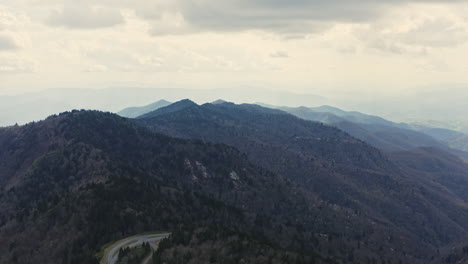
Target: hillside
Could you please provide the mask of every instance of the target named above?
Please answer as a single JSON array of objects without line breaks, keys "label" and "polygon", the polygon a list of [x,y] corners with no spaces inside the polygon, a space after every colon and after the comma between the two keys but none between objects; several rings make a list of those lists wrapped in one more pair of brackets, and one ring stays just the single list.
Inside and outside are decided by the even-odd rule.
[{"label": "hillside", "polygon": [[179,101],[162,108],[147,112],[139,116],[136,117],[140,119],[144,118],[148,118],[169,113],[176,112],[183,109],[197,105],[194,102],[188,99],[184,99],[184,100]]},{"label": "hillside", "polygon": [[313,107],[285,107],[269,106],[267,107],[277,108],[304,119],[324,123],[338,128],[357,138],[362,140],[378,148],[388,151],[398,151],[409,150],[421,147],[432,147],[442,149],[464,158],[468,158],[468,153],[466,153],[466,140],[463,133],[447,129],[435,128],[425,126],[391,122],[380,117],[365,114],[353,111],[345,111],[338,108],[329,106]]},{"label": "hillside", "polygon": [[468,135],[461,135],[463,136],[453,137],[455,138],[450,138],[447,142],[451,147],[459,149],[463,151],[468,151]]},{"label": "hillside", "polygon": [[466,193],[466,188],[468,185],[468,179],[467,175],[468,169],[468,164],[453,154],[434,148],[430,148],[419,148],[409,151],[404,151],[389,153],[390,157],[395,163],[404,168],[405,172],[414,176],[419,177],[419,182],[428,186],[434,190],[448,196],[455,197],[465,202],[468,202],[468,193]]},{"label": "hillside", "polygon": [[[97,263],[96,254],[102,245],[121,238],[151,230],[166,230],[188,232],[183,240],[175,238],[162,249],[159,257],[171,264],[181,260],[170,252],[190,252],[191,263],[204,263],[207,257],[232,261],[243,255],[252,263],[263,260],[262,256],[267,256],[274,262],[284,260],[348,263],[426,263],[430,259],[444,257],[436,251],[464,240],[468,229],[467,199],[463,191],[467,183],[463,162],[453,155],[424,150],[420,153],[402,153],[389,156],[336,128],[300,119],[284,112],[255,105],[238,105],[227,103],[198,105],[185,99],[182,103],[155,110],[151,117],[129,120],[113,114],[89,111],[76,111],[50,117],[45,121],[0,129],[0,209],[0,237],[0,263],[28,263],[32,260],[41,263]],[[149,131],[141,125],[158,132],[187,139],[178,139]],[[240,243],[264,253],[239,248]],[[205,233],[205,240],[198,239],[200,232]],[[436,162],[438,167],[427,167]]]},{"label": "hillside", "polygon": [[[398,151],[409,150],[420,147],[434,147],[446,150],[465,159],[468,159],[468,143],[467,136],[463,133],[448,129],[438,128],[421,125],[392,122],[377,116],[369,115],[354,111],[347,111],[331,106],[309,107],[281,107],[260,103],[256,104],[267,108],[278,109],[287,112],[303,119],[322,123],[334,126],[348,133],[354,137],[364,141],[378,148],[388,151]],[[151,112],[158,115],[162,112],[153,112],[161,107],[159,107],[152,110],[149,108],[141,110],[140,115],[122,115],[128,117],[148,118]],[[184,103],[192,104],[187,99],[174,104],[169,108],[164,108],[168,111],[178,110],[180,107],[185,108]],[[217,100],[210,104],[218,104],[227,103],[225,100]]]},{"label": "hillside", "polygon": [[[162,113],[163,108],[148,114],[149,118],[139,118],[136,122],[155,131],[179,137],[198,139],[208,142],[224,143],[236,147],[257,164],[291,180],[302,187],[305,192],[317,196],[326,202],[354,211],[359,215],[358,219],[373,219],[373,224],[382,234],[387,227],[388,232],[400,233],[399,237],[413,242],[396,242],[394,234],[389,246],[399,252],[406,251],[405,255],[412,251],[423,250],[417,258],[431,255],[435,247],[462,240],[467,234],[468,227],[464,219],[468,219],[462,199],[455,193],[449,194],[440,192],[421,181],[425,172],[418,170],[411,171],[395,162],[375,148],[333,127],[300,119],[284,112],[254,105],[237,105],[230,103],[218,104],[192,105],[183,109]],[[383,243],[370,235],[365,233],[364,238],[377,244]],[[424,249],[408,249],[409,244],[418,245]],[[345,238],[350,234],[342,234]]]},{"label": "hillside", "polygon": [[200,263],[241,263],[262,264],[273,263],[277,264],[282,263],[294,263],[301,264],[322,262],[333,263],[331,260],[324,260],[319,256],[308,253],[300,254],[292,252],[288,252],[274,246],[264,241],[255,240],[251,236],[230,230],[207,228],[199,228],[188,230],[178,230],[168,239],[162,242],[153,256],[153,264],[164,263],[170,264],[185,263],[195,264]]},{"label": "hillside", "polygon": [[[284,247],[300,251],[299,243],[311,250],[310,242],[294,239],[298,234],[298,227],[310,221],[314,202],[300,193],[293,185],[265,170],[255,167],[240,153],[231,147],[177,139],[152,133],[136,126],[127,120],[112,114],[96,112],[75,111],[51,117],[44,121],[21,126],[0,129],[0,206],[2,213],[0,217],[0,263],[59,263],[97,263],[94,255],[103,244],[126,236],[151,230],[174,230],[181,227],[225,227],[267,239],[273,243],[289,241]],[[304,215],[298,219],[299,212]]]}]

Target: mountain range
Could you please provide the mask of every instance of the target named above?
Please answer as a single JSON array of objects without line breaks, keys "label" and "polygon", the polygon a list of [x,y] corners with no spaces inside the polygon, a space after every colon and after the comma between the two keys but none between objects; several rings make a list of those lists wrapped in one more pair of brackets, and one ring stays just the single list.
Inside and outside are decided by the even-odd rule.
[{"label": "mountain range", "polygon": [[[156,258],[165,263],[183,263],[189,259],[194,263],[240,263],[458,263],[465,260],[468,231],[468,165],[460,158],[460,154],[433,137],[404,124],[395,124],[383,119],[328,107],[317,109],[270,108],[254,104],[234,104],[222,100],[200,105],[188,99],[164,106],[158,103],[142,108],[135,108],[119,113],[138,117],[126,119],[115,114],[95,111],[73,111],[51,116],[45,120],[24,125],[0,128],[0,263],[98,263],[100,250],[107,243],[150,230],[166,230],[174,233],[156,252]],[[347,123],[368,133],[376,132],[368,127],[391,127],[390,133],[415,133],[415,139],[424,134],[433,145],[398,140],[373,134],[379,141],[374,142],[339,128],[340,123]],[[320,123],[298,115],[314,111],[327,111]],[[450,132],[437,130],[439,137],[450,136]],[[377,145],[385,140],[394,148]]]},{"label": "mountain range", "polygon": [[313,198],[305,196],[293,185],[272,173],[251,164],[242,153],[231,147],[188,140],[177,139],[153,133],[137,126],[128,120],[109,113],[85,111],[74,111],[20,127],[4,128],[0,130],[0,185],[2,192],[0,199],[1,216],[0,221],[0,263],[30,263],[31,259],[39,263],[98,263],[94,256],[101,246],[114,239],[149,230],[178,230],[182,228],[205,227],[229,228],[261,238],[268,237],[270,242],[290,241],[283,247],[296,251],[303,246],[312,250],[311,242],[304,239],[310,234],[300,232],[301,239],[297,241],[299,226],[311,221],[311,215],[316,211]]},{"label": "mountain range", "polygon": [[158,88],[145,88],[130,86],[132,87],[114,87],[98,89],[74,88],[59,88],[21,94],[15,95],[0,95],[0,126],[7,126],[17,124],[25,124],[32,121],[38,121],[46,118],[47,116],[66,111],[70,111],[74,109],[92,109],[96,110],[117,112],[124,108],[150,104],[153,103],[152,98],[164,98],[170,102],[174,102],[188,97],[197,102],[207,102],[226,97],[239,102],[250,102],[255,98],[273,104],[287,105],[306,104],[316,104],[320,102],[327,102],[326,98],[317,95],[309,94],[300,94],[284,91],[275,91],[267,89],[246,87],[242,88],[237,87],[234,89],[193,89],[171,88],[162,87]]},{"label": "mountain range", "polygon": [[[159,133],[180,137],[227,144],[236,147],[257,164],[293,181],[312,195],[317,195],[323,201],[354,211],[357,215],[369,217],[378,224],[374,224],[381,235],[388,226],[396,227],[390,233],[405,232],[399,237],[414,238],[414,242],[402,241],[390,247],[394,250],[398,246],[411,244],[434,249],[448,242],[464,238],[461,215],[453,212],[464,212],[463,206],[457,209],[466,199],[456,186],[466,186],[466,173],[454,176],[451,171],[427,171],[423,168],[409,168],[399,160],[334,127],[301,119],[280,110],[262,107],[257,105],[236,105],[231,103],[198,105],[187,100],[165,107],[146,114],[135,120],[141,125]],[[423,163],[430,163],[434,159],[448,167],[454,164],[445,164],[447,160],[438,158],[436,152],[427,152]],[[460,168],[467,168],[465,163],[457,157],[447,153]],[[372,234],[365,234],[365,239],[372,239]],[[451,212],[441,216],[440,211]],[[431,174],[431,181],[428,180],[427,174]],[[440,223],[435,226],[430,226],[435,223]],[[406,251],[402,248],[396,251]]]},{"label": "mountain range", "polygon": [[417,147],[434,147],[444,149],[464,158],[468,158],[467,148],[468,138],[465,134],[457,131],[438,127],[430,127],[422,125],[392,122],[377,116],[369,115],[354,111],[345,111],[338,108],[329,106],[313,107],[279,107],[270,105],[260,104],[268,107],[282,110],[304,119],[328,124],[339,128],[355,137],[363,140],[379,148],[392,151],[403,150],[410,150]]}]

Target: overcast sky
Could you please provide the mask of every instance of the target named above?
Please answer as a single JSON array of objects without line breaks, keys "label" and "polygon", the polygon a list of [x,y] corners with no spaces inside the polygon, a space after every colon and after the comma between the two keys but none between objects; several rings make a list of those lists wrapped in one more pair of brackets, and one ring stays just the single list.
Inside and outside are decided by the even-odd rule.
[{"label": "overcast sky", "polygon": [[119,86],[201,88],[259,87],[303,93],[324,94],[335,92],[371,94],[382,96],[417,91],[439,86],[447,88],[446,84],[463,85],[468,82],[468,1],[406,0],[150,0],[0,0],[0,94],[12,94],[58,87],[74,87],[95,88]]}]

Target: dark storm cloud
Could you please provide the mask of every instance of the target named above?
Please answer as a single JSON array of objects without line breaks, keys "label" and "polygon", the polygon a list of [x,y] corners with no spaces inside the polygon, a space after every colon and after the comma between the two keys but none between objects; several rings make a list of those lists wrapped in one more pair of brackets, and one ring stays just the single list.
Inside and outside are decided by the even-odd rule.
[{"label": "dark storm cloud", "polygon": [[[464,0],[454,0],[450,1],[434,0],[228,0],[224,1],[216,0],[100,0],[89,0],[75,1],[65,0],[65,6],[62,10],[53,12],[49,18],[49,24],[65,26],[71,28],[97,28],[113,26],[124,22],[123,16],[116,9],[133,9],[137,15],[151,22],[154,27],[151,34],[184,34],[202,31],[234,31],[253,30],[257,29],[291,34],[320,32],[327,29],[331,25],[338,22],[362,23],[375,20],[387,12],[389,8],[410,3],[439,3],[446,4],[468,2]],[[159,25],[163,16],[168,13],[175,14],[183,18],[184,25],[182,27],[177,20],[171,25]],[[101,5],[102,9],[91,9],[96,5]]]},{"label": "dark storm cloud", "polygon": [[[179,0],[177,11],[181,13],[187,24],[194,31],[206,30],[217,31],[237,31],[253,29],[258,29],[282,32],[313,32],[326,28],[326,24],[341,22],[361,23],[374,20],[382,15],[390,8],[401,4],[416,3],[454,3],[467,1],[415,0],[389,0],[385,1],[369,0],[288,0],[233,0],[229,1],[207,0],[188,1]],[[161,9],[143,11],[149,17],[157,17],[156,13],[160,13]]]}]

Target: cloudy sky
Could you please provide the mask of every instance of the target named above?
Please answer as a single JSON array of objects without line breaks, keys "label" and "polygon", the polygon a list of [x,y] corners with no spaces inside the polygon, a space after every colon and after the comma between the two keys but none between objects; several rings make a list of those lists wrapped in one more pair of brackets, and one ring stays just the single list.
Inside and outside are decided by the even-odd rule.
[{"label": "cloudy sky", "polygon": [[257,87],[284,90],[300,93],[324,94],[333,92],[389,95],[433,87],[447,87],[448,83],[458,86],[468,83],[468,1],[428,0],[231,0],[0,0],[0,94],[12,94],[58,87],[76,87],[93,88],[119,86],[201,88]]}]

